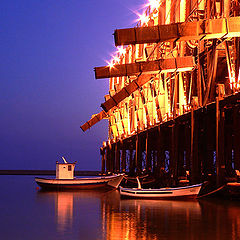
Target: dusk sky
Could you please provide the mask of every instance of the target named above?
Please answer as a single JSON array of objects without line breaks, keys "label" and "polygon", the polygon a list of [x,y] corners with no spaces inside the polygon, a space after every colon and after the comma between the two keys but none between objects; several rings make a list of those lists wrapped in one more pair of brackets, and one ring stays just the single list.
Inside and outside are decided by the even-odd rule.
[{"label": "dusk sky", "polygon": [[93,68],[106,65],[105,60],[111,60],[111,54],[115,52],[113,33],[115,29],[135,26],[138,17],[133,11],[143,12],[142,6],[147,0],[11,0],[2,0],[0,8],[0,50],[1,54],[0,75],[1,80],[0,95],[0,150],[1,164],[0,169],[55,169],[55,162],[63,156],[70,162],[77,161],[77,170],[100,170],[101,164],[99,149],[103,141],[107,139],[107,121],[103,120],[85,133],[80,129],[80,125],[90,119],[91,115],[102,111],[100,105],[104,100],[104,95],[108,93],[108,79],[95,80]]}]

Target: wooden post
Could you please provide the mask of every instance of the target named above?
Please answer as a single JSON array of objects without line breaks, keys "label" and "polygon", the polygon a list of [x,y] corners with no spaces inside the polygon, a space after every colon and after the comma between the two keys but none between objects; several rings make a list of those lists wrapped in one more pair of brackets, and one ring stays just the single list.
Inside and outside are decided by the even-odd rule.
[{"label": "wooden post", "polygon": [[233,110],[232,108],[225,111],[225,120],[224,139],[224,146],[225,150],[224,152],[226,168],[226,176],[228,177],[232,177],[234,176],[233,161],[232,150],[233,152],[233,136],[232,138],[233,132]]},{"label": "wooden post", "polygon": [[126,148],[123,142],[122,147],[121,162],[121,171],[124,172],[126,171]]},{"label": "wooden post", "polygon": [[129,171],[130,175],[133,175],[135,170],[135,159],[133,159],[133,149],[130,149],[129,152]]},{"label": "wooden post", "polygon": [[184,130],[183,125],[179,125],[178,128],[178,140],[177,138],[178,144],[178,171],[177,175],[178,177],[181,176],[185,176],[186,172],[185,173],[186,169],[184,167],[184,149],[186,138],[185,133],[184,135]]},{"label": "wooden post", "polygon": [[199,156],[199,161],[201,164],[201,169],[199,169],[200,172],[203,178],[203,180],[207,180],[208,178],[208,166],[207,153],[207,149],[208,141],[206,132],[207,128],[207,115],[205,110],[204,110],[199,113],[199,120],[200,118],[199,125],[199,136],[198,140]]},{"label": "wooden post", "polygon": [[109,144],[107,144],[106,151],[106,171],[107,173],[110,172],[110,161],[111,153],[110,155],[111,150],[110,152],[110,148]]},{"label": "wooden post", "polygon": [[147,130],[146,137],[146,168],[148,173],[150,173],[152,170],[152,166],[151,155],[150,140],[148,131]]},{"label": "wooden post", "polygon": [[142,169],[142,158],[141,156],[142,152],[140,139],[140,135],[138,133],[136,136],[136,143],[135,141],[136,146],[135,161],[135,166],[137,167],[136,171],[137,169],[137,173],[141,173]]},{"label": "wooden post", "polygon": [[186,167],[186,171],[190,171],[190,168],[191,164],[190,165],[191,159],[191,128],[189,122],[185,124],[185,136],[186,140],[185,143],[185,149],[186,153],[185,155]]},{"label": "wooden post", "polygon": [[101,173],[104,174],[105,172],[106,158],[106,148],[102,147],[101,146],[100,151],[102,158],[102,164]]},{"label": "wooden post", "polygon": [[179,153],[178,144],[178,124],[175,122],[171,129],[171,146],[170,163],[170,172],[172,180],[174,185],[177,183],[178,177],[178,157]]},{"label": "wooden post", "polygon": [[118,141],[115,145],[115,169],[117,173],[120,171],[120,145],[119,147],[120,143]]},{"label": "wooden post", "polygon": [[215,149],[215,130],[216,130],[215,126],[214,111],[213,113],[209,111],[209,113],[207,110],[206,117],[206,137],[207,155],[207,157],[206,162],[207,160],[206,167],[206,174],[209,176],[214,174],[214,162],[213,153]]},{"label": "wooden post", "polygon": [[224,154],[224,113],[223,109],[220,109],[219,102],[219,97],[216,97],[216,164],[217,182],[217,186],[219,186],[223,184],[224,182],[225,169]]},{"label": "wooden post", "polygon": [[194,183],[199,183],[201,180],[201,167],[198,155],[198,139],[199,141],[198,134],[198,120],[195,116],[195,114],[193,108],[191,110],[191,183],[196,184]]},{"label": "wooden post", "polygon": [[113,173],[115,172],[115,144],[111,144],[110,147],[110,172]]},{"label": "wooden post", "polygon": [[233,130],[234,138],[234,144],[233,142],[234,150],[234,164],[235,170],[240,170],[240,108],[239,106],[235,106],[234,109],[233,121],[234,131]]},{"label": "wooden post", "polygon": [[157,176],[160,172],[160,169],[165,170],[165,153],[164,136],[163,129],[159,126],[158,126],[157,143]]}]

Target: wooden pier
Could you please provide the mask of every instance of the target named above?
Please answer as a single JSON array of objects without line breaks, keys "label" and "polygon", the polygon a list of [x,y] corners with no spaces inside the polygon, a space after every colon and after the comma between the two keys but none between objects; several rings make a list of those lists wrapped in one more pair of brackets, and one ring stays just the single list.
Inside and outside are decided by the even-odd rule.
[{"label": "wooden pier", "polygon": [[118,172],[126,172],[134,175],[146,173],[159,177],[161,169],[168,173],[169,180],[176,184],[180,181],[188,178],[187,172],[191,173],[189,176],[189,180],[192,184],[210,180],[216,181],[220,185],[229,181],[237,181],[237,175],[236,170],[240,169],[240,93],[238,93],[212,103],[204,107],[191,111],[176,118],[143,131],[137,133],[123,140],[107,144],[101,148],[102,162],[102,173],[109,172],[113,173]]},{"label": "wooden pier", "polygon": [[94,116],[80,127],[85,131],[103,119],[108,119],[109,125],[109,135],[101,148],[102,164],[102,173],[126,172],[130,175],[139,175],[146,174],[154,176],[158,180],[164,179],[167,185],[175,185],[187,183],[193,184],[208,181],[212,182],[217,186],[221,186],[226,183],[238,181],[240,168],[240,37],[240,5],[238,1],[232,0],[204,0],[200,1],[156,0],[153,5],[148,7],[136,27],[132,28],[114,30],[115,46],[125,45],[118,48],[117,53],[108,66],[95,68],[95,79],[109,78],[109,92],[101,106],[103,110]]}]

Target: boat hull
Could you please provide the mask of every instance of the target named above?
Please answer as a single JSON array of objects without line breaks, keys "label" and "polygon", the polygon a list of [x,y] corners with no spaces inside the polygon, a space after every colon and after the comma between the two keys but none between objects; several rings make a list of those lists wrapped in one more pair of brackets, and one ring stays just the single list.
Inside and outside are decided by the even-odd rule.
[{"label": "boat hull", "polygon": [[36,183],[43,189],[54,190],[65,190],[63,189],[69,190],[75,190],[73,189],[80,190],[102,189],[107,188],[118,188],[118,187],[121,182],[123,178],[123,174],[119,174],[119,175],[108,176],[102,177],[84,178],[64,179],[59,179],[39,178],[35,178]]},{"label": "boat hull", "polygon": [[202,184],[198,184],[196,185],[188,186],[184,187],[172,188],[148,189],[126,188],[124,188],[120,187],[120,191],[121,197],[134,198],[158,199],[166,199],[187,198],[196,198],[198,195],[200,191]]}]

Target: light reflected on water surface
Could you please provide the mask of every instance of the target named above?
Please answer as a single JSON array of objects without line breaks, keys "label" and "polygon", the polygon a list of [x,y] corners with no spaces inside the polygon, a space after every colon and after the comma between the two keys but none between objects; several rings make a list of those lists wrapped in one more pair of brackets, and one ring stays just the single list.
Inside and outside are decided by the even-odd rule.
[{"label": "light reflected on water surface", "polygon": [[234,201],[218,200],[184,201],[140,200],[120,199],[119,192],[116,190],[105,192],[84,191],[78,192],[42,192],[37,190],[33,177],[25,176],[0,176],[0,187],[2,195],[1,200],[1,214],[0,223],[1,239],[75,239],[92,240],[96,239],[101,240],[105,239],[109,240],[132,239],[130,240],[161,239],[229,239],[235,240],[240,239],[240,201]]}]

